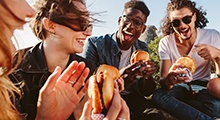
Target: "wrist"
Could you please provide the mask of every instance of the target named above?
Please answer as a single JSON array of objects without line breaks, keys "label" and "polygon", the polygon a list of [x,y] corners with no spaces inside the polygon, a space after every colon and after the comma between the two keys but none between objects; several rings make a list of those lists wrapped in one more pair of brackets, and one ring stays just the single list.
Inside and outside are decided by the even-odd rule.
[{"label": "wrist", "polygon": [[162,88],[167,89],[171,89],[173,86],[174,85],[170,83],[168,79],[164,78],[163,78],[161,79],[160,80],[160,84]]}]

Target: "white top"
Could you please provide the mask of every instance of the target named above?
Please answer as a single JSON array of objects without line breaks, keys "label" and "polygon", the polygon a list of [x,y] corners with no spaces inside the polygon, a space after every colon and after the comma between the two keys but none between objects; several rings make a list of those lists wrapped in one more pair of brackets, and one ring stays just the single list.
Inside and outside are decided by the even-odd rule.
[{"label": "white top", "polygon": [[[173,64],[180,56],[181,56],[178,51],[175,40],[175,38],[174,34],[172,34],[163,38],[162,38],[159,44],[159,55],[161,60],[171,60]],[[198,55],[197,52],[193,53],[192,50],[195,47],[192,47],[188,55],[195,59],[197,68],[196,69],[195,73],[193,75],[193,80],[196,80],[207,81],[210,79],[211,69],[210,60],[205,60]],[[219,49],[220,49],[220,33],[217,31],[213,29],[199,29],[198,27],[197,32],[197,36],[194,45],[197,44],[207,44],[215,47]]]},{"label": "white top", "polygon": [[126,66],[130,64],[130,60],[132,52],[132,47],[131,47],[127,50],[120,50],[121,52],[121,56],[119,66],[119,70]]}]

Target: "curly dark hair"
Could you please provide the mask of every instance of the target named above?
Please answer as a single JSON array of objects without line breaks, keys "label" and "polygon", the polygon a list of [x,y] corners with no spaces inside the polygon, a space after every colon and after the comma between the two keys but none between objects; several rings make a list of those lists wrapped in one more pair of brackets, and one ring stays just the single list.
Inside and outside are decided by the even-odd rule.
[{"label": "curly dark hair", "polygon": [[149,17],[150,11],[144,2],[140,0],[131,0],[127,2],[126,2],[124,6],[124,10],[130,8],[137,9],[141,11],[146,17],[147,19],[148,15]]},{"label": "curly dark hair", "polygon": [[170,23],[169,15],[172,11],[181,9],[182,8],[188,8],[194,13],[196,13],[196,16],[197,18],[195,22],[195,27],[198,28],[203,28],[207,25],[208,21],[206,17],[205,17],[207,13],[204,11],[203,11],[202,7],[196,8],[196,3],[190,0],[170,0],[170,1],[167,6],[166,12],[167,14],[163,19],[161,23],[162,23],[161,26],[161,30],[164,36],[167,35],[168,35],[174,32],[174,30]]}]

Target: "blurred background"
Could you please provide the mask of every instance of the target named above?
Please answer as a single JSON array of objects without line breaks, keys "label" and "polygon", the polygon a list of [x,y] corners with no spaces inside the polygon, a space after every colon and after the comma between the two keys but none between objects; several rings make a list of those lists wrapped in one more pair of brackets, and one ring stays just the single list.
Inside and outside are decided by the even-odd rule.
[{"label": "blurred background", "polygon": [[[124,3],[128,1],[129,0],[86,0],[87,7],[90,12],[95,13],[101,13],[92,17],[95,17],[105,22],[101,23],[98,23],[94,24],[93,35],[94,36],[104,35],[103,34],[116,32],[118,28],[118,24],[117,22],[119,17],[122,13]],[[157,36],[158,34],[158,30],[160,26],[160,23],[163,18],[165,14],[166,7],[169,0],[143,0],[146,4],[150,10],[150,15],[148,18],[146,25],[149,25],[150,33],[149,31],[147,35],[154,38],[156,33]],[[220,0],[193,0],[197,3],[197,7],[202,6],[203,10],[207,11],[207,17],[209,21],[208,26],[205,28],[214,29],[220,31],[220,15],[217,10],[220,4]],[[16,30],[15,35],[19,45],[18,49],[27,47],[32,46],[39,42],[33,34],[28,25],[29,24],[26,24],[23,30]],[[147,38],[151,39],[153,38],[146,37],[146,32],[145,35],[142,35],[142,39],[147,39]],[[34,4],[34,0],[26,0],[32,5]]]}]

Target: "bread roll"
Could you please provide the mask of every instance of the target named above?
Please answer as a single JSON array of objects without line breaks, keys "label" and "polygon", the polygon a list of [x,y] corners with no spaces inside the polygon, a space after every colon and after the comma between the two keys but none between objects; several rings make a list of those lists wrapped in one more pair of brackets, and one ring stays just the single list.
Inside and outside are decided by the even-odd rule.
[{"label": "bread roll", "polygon": [[91,76],[89,80],[88,94],[90,98],[92,98],[93,115],[94,114],[99,114],[104,110],[102,109],[108,110],[110,106],[112,99],[114,91],[114,80],[119,78],[120,77],[120,73],[119,73],[118,69],[112,66],[103,64],[104,65],[100,65],[97,70],[95,75]]},{"label": "bread roll", "polygon": [[185,68],[189,69],[192,74],[195,72],[196,68],[196,62],[192,57],[188,56],[183,56],[179,58],[176,60],[176,63],[179,63],[184,65],[185,67]]},{"label": "bread roll", "polygon": [[145,61],[150,60],[150,57],[148,52],[141,50],[137,50],[133,52],[131,56],[130,63],[132,64],[141,60]]}]

